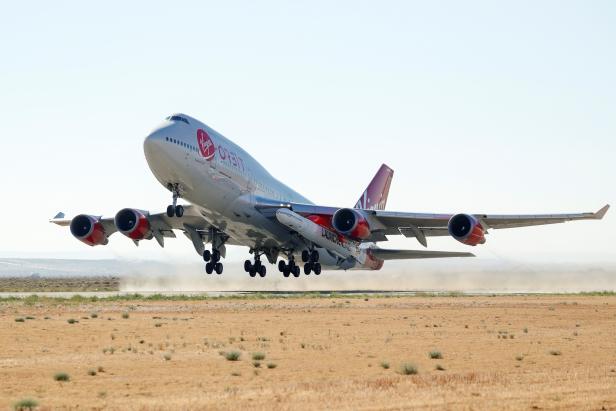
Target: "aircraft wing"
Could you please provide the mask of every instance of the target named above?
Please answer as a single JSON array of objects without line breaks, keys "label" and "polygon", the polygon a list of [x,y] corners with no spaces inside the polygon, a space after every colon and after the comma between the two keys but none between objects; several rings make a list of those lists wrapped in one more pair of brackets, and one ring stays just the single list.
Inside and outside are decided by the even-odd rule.
[{"label": "aircraft wing", "polygon": [[[377,222],[383,225],[382,233],[386,235],[403,235],[407,237],[415,237],[425,246],[425,237],[449,235],[447,225],[453,214],[432,214],[379,211],[366,211],[372,214]],[[479,214],[472,214],[481,224],[484,229],[501,229],[553,224],[579,220],[601,220],[610,208],[608,204],[596,212],[556,214],[501,215]]]},{"label": "aircraft wing", "polygon": [[[387,241],[386,235],[403,235],[407,237],[415,237],[422,245],[427,246],[426,237],[435,236],[449,236],[448,225],[449,221],[454,214],[440,214],[401,212],[379,210],[355,209],[363,214],[369,221],[372,231],[371,237],[365,240],[373,242]],[[560,223],[577,220],[599,220],[604,217],[610,206],[606,205],[596,212],[555,214],[498,215],[482,214],[472,214],[480,223],[485,230],[524,227]],[[288,208],[304,216],[313,215],[331,216],[341,208],[295,203],[283,203],[262,198],[257,200],[256,208],[266,215],[281,207]]]},{"label": "aircraft wing", "polygon": [[[202,254],[204,249],[203,242],[212,242],[211,235],[212,225],[202,216],[194,206],[190,205],[184,205],[184,213],[182,217],[171,217],[167,216],[166,212],[150,214],[151,213],[139,210],[146,215],[149,222],[153,237],[161,246],[164,246],[164,238],[175,238],[176,236],[173,230],[180,230],[192,241],[197,253]],[[93,218],[101,223],[104,228],[106,237],[108,237],[117,231],[114,221],[114,217],[109,217],[93,216]],[[49,222],[62,226],[70,226],[72,219],[66,218],[64,213],[59,213]],[[234,240],[223,233],[218,232],[217,237],[223,236],[224,244],[235,245],[239,245]],[[220,253],[224,256],[222,249]],[[138,240],[134,242],[138,245]]]},{"label": "aircraft wing", "polygon": [[451,252],[439,251],[417,250],[405,250],[383,249],[373,248],[375,249],[370,249],[370,253],[375,257],[382,260],[412,259],[438,258],[455,257],[474,257],[474,254],[466,252]]}]

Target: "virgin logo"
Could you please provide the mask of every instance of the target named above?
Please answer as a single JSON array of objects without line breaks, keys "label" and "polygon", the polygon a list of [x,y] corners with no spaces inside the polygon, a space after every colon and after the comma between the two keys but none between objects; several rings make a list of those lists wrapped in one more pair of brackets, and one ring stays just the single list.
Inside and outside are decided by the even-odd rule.
[{"label": "virgin logo", "polygon": [[197,129],[197,138],[200,151],[202,156],[207,160],[211,160],[215,157],[216,149],[210,137],[205,130],[201,129]]}]

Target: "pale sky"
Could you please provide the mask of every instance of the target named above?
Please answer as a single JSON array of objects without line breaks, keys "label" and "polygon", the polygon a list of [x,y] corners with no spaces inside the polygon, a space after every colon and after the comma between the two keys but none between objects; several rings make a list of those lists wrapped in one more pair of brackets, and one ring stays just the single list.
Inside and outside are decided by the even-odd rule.
[{"label": "pale sky", "polygon": [[[0,167],[2,182],[0,256],[162,259],[198,260],[190,242],[182,235],[162,249],[153,241],[136,248],[128,238],[115,234],[107,247],[90,248],[71,237],[69,231],[46,222],[57,212],[113,215],[124,206],[163,212],[171,197],[148,170],[141,143],[148,131],[171,112],[184,112],[201,120],[245,148],[278,178],[318,204],[351,207],[383,161],[396,170],[387,208],[395,211],[515,213],[595,211],[606,203],[616,204],[616,3],[608,1],[423,2],[404,1],[116,2],[53,2],[7,2],[0,13]],[[616,262],[616,216],[613,208],[604,221],[491,232],[486,245],[471,250],[480,258],[522,261]],[[468,250],[450,238],[429,239],[430,250]],[[414,240],[402,238],[381,246],[413,249],[422,247]],[[233,259],[248,257],[247,248],[230,251]]]}]

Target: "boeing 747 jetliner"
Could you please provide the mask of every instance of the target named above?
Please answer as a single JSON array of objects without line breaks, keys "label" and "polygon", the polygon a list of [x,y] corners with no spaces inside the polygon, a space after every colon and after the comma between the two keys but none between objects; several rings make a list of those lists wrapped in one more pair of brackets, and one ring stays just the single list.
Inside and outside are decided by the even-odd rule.
[{"label": "boeing 747 jetliner", "polygon": [[[285,276],[300,276],[300,260],[305,274],[320,274],[322,269],[341,269],[380,270],[385,260],[448,257],[473,257],[472,253],[419,250],[396,250],[379,248],[376,243],[387,241],[387,236],[398,235],[415,238],[423,247],[427,247],[427,238],[431,236],[450,236],[469,247],[483,244],[488,230],[550,224],[583,219],[601,220],[610,206],[605,206],[595,213],[525,215],[453,214],[433,214],[384,211],[394,170],[383,164],[353,207],[333,207],[316,205],[274,178],[252,157],[240,147],[200,121],[183,114],[175,114],[168,117],[144,139],[144,153],[150,169],[159,182],[172,193],[172,202],[163,213],[151,213],[142,209],[124,208],[113,217],[81,214],[67,220],[61,212],[50,222],[69,227],[72,235],[89,246],[108,244],[108,237],[117,231],[133,240],[137,246],[140,241],[155,239],[162,248],[165,238],[175,237],[175,231],[182,231],[192,243],[196,251],[204,260],[207,274],[223,272],[222,258],[226,255],[226,245],[247,246],[254,258],[245,261],[244,269],[252,277],[266,275],[266,267],[261,260],[261,256],[274,265],[278,260],[278,269]],[[185,199],[190,205],[178,205],[178,199]],[[212,249],[206,249],[205,244],[210,244]]]}]

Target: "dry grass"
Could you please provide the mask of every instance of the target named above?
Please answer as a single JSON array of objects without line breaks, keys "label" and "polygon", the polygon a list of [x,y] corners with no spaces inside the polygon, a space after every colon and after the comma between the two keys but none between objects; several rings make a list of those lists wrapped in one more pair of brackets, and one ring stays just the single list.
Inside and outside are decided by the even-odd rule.
[{"label": "dry grass", "polygon": [[[533,409],[615,409],[616,353],[616,296],[416,297],[355,299],[321,298],[260,300],[158,301],[112,301],[63,304],[56,302],[0,302],[0,409],[9,409],[19,400],[34,395],[45,409],[259,409],[319,409],[325,404],[334,409]],[[403,375],[398,371],[405,360],[412,360],[419,374]],[[68,382],[57,383],[52,377],[60,369],[71,376]],[[97,312],[99,317],[68,326],[67,318],[79,319]],[[225,361],[226,354],[240,352],[239,361]],[[442,354],[442,361],[426,355],[437,348]],[[390,370],[380,365],[382,359],[391,362]],[[130,312],[130,320],[121,320],[122,312]],[[38,318],[17,323],[13,320],[28,317]],[[551,355],[557,348],[563,356]],[[581,332],[573,338],[572,328]]]}]

